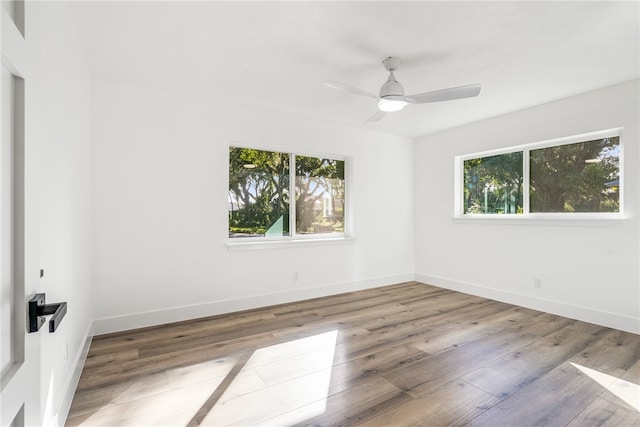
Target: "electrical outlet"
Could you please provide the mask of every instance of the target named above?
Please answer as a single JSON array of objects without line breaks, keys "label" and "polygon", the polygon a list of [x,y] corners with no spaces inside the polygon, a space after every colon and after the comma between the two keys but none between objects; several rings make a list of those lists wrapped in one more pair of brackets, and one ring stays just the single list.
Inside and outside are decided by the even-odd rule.
[{"label": "electrical outlet", "polygon": [[296,282],[299,280],[299,273],[297,272],[293,272],[293,281]]},{"label": "electrical outlet", "polygon": [[542,287],[542,279],[537,277],[535,277],[534,280],[534,287],[537,289],[541,289]]}]

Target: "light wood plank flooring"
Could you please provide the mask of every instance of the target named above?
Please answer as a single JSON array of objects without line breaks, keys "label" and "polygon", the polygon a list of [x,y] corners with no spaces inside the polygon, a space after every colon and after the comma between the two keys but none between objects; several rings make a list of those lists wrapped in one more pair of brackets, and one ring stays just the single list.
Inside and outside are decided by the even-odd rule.
[{"label": "light wood plank flooring", "polygon": [[246,426],[250,425],[369,426],[640,426],[640,336],[414,282],[317,299],[131,331],[94,337],[66,425],[71,426]]}]

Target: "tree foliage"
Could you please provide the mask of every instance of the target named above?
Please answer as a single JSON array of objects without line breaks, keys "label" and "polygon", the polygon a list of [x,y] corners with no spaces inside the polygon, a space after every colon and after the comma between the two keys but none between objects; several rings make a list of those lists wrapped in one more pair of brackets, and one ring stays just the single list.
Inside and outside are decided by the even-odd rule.
[{"label": "tree foliage", "polygon": [[[290,173],[290,155],[286,153],[231,147],[229,161],[229,232],[231,236],[252,236],[276,232],[289,235]],[[295,156],[296,181],[295,185],[296,229],[300,233],[338,231],[343,230],[344,172],[344,161],[304,156]],[[280,231],[279,224],[283,225]]]},{"label": "tree foliage", "polygon": [[[314,224],[318,224],[317,229],[324,225],[323,229],[330,231],[343,227],[343,205],[345,189],[344,180],[344,161],[302,156],[296,156],[296,230],[301,233],[314,232]],[[330,213],[324,212],[317,206],[325,198],[331,206]]]},{"label": "tree foliage", "polygon": [[503,154],[464,161],[464,179],[465,213],[521,213],[523,205],[522,187],[523,183],[522,164],[522,151]]},{"label": "tree foliage", "polygon": [[263,234],[282,217],[283,221],[283,234],[288,234],[289,194],[289,154],[243,148],[231,147],[229,162],[229,220],[230,232],[235,231],[244,234]]},{"label": "tree foliage", "polygon": [[530,175],[531,183],[531,212],[617,212],[619,208],[618,186],[615,181],[619,179],[619,137],[613,137],[535,150],[531,151]]},{"label": "tree foliage", "polygon": [[[619,136],[543,148],[528,151],[530,212],[619,212]],[[523,213],[523,155],[526,150],[498,155],[471,159],[464,161],[464,213]]]}]

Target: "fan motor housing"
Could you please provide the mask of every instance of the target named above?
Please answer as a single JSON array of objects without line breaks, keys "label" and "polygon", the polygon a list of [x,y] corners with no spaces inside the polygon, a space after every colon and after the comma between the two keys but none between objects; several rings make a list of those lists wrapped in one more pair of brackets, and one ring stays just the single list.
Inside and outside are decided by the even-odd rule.
[{"label": "fan motor housing", "polygon": [[396,79],[394,73],[398,68],[400,64],[400,59],[395,57],[387,57],[383,62],[384,67],[390,73],[387,82],[382,86],[380,90],[379,97],[382,98],[393,95],[396,96],[404,96],[404,90],[402,86]]},{"label": "fan motor housing", "polygon": [[382,98],[392,95],[399,96],[404,96],[404,90],[402,86],[395,78],[392,70],[390,73],[388,80],[383,85],[380,90],[379,96]]}]

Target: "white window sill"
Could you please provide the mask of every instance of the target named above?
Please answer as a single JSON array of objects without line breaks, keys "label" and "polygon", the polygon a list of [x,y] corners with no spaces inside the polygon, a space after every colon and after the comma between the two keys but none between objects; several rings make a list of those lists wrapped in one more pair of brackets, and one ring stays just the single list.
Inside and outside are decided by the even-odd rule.
[{"label": "white window sill", "polygon": [[454,223],[475,224],[525,225],[546,226],[581,227],[603,227],[624,228],[627,218],[619,214],[604,214],[600,215],[588,214],[565,214],[531,215],[480,215],[471,215],[457,216],[452,219]]},{"label": "white window sill", "polygon": [[287,239],[257,240],[246,238],[237,238],[242,241],[229,241],[227,244],[227,251],[244,251],[253,250],[272,249],[295,248],[332,245],[340,245],[351,244],[356,240],[353,237],[341,236],[340,237],[306,238],[291,238]]}]

